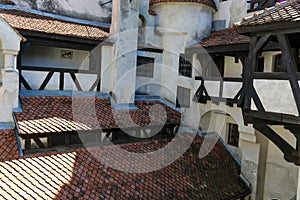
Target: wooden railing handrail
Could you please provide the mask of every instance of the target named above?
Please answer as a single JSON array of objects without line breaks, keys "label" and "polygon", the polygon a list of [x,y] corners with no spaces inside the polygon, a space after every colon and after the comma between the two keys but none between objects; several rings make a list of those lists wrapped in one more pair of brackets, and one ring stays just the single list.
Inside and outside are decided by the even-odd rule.
[{"label": "wooden railing handrail", "polygon": [[196,76],[195,79],[196,80],[214,81],[232,82],[241,82],[244,80],[240,77],[208,77]]}]

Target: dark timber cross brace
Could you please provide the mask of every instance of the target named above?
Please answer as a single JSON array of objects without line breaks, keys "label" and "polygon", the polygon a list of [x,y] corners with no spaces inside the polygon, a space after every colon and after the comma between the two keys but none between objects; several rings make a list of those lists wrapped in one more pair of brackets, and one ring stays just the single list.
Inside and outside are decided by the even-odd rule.
[{"label": "dark timber cross brace", "polygon": [[[240,32],[249,33],[251,37],[249,47],[249,53],[244,68],[244,74],[243,85],[245,94],[242,100],[242,108],[245,124],[253,124],[253,127],[268,138],[283,152],[285,160],[289,162],[292,162],[297,165],[300,165],[300,119],[299,115],[300,111],[300,99],[299,76],[297,70],[299,67],[292,52],[292,47],[298,49],[300,48],[300,44],[296,42],[291,43],[290,40],[294,37],[300,37],[300,30],[295,28],[293,33],[288,29],[283,30],[280,26],[277,30],[268,31],[268,25],[265,25],[264,30],[258,29],[253,25],[251,32],[251,27],[241,27]],[[293,98],[298,112],[298,117],[287,113],[281,113],[270,110],[266,111],[260,97],[255,90],[254,81],[255,79],[272,80],[288,80]],[[269,43],[274,41],[278,42],[280,48],[282,53],[283,66],[284,66],[287,72],[272,72],[264,73],[258,72],[258,54],[261,53],[263,48]],[[297,143],[296,147],[294,147],[286,141],[272,128],[272,125],[277,125],[282,126],[295,136]],[[251,102],[254,102],[256,109],[251,106]],[[277,94],[271,94],[275,98],[279,95]],[[242,31],[247,29],[248,32]],[[279,107],[283,105],[276,105]]]}]

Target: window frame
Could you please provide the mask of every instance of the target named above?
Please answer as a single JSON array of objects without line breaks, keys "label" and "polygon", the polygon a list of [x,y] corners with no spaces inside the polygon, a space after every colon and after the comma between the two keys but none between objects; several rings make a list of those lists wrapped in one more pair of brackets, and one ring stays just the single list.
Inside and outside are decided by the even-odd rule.
[{"label": "window frame", "polygon": [[191,54],[180,54],[179,57],[179,63],[178,74],[181,76],[192,78],[192,65],[193,55]]},{"label": "window frame", "polygon": [[[179,108],[190,108],[190,104],[191,90],[188,88],[183,87],[179,86],[177,86],[176,101],[176,107]],[[180,97],[181,94],[183,94],[183,97]]]},{"label": "window frame", "polygon": [[239,147],[239,142],[240,134],[238,128],[238,124],[231,123],[227,123],[227,144],[232,146]]},{"label": "window frame", "polygon": [[154,76],[154,68],[155,58],[151,57],[139,56],[137,56],[136,71],[136,76],[142,77],[153,78]]}]

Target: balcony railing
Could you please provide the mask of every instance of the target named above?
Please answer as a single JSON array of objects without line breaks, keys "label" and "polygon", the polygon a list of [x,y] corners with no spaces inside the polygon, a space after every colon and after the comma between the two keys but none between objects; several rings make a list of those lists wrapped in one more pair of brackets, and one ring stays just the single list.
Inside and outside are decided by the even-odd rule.
[{"label": "balcony railing", "polygon": [[225,102],[228,106],[233,106],[234,103],[239,104],[243,103],[238,101],[243,93],[242,80],[242,78],[234,77],[204,77],[206,78],[200,77],[195,77],[196,80],[200,80],[202,82],[201,83],[195,95],[195,101],[199,102],[200,103],[205,103],[209,100],[213,101],[212,102],[217,104],[221,102]]}]

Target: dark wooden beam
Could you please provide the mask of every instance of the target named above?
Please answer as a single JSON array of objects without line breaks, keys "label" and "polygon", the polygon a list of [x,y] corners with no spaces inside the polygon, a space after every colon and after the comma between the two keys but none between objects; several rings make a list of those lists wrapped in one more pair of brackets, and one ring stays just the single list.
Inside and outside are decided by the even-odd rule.
[{"label": "dark wooden beam", "polygon": [[255,120],[259,120],[264,122],[270,125],[300,125],[300,117],[295,116],[287,114],[270,112],[264,111],[256,111],[252,110],[250,111],[244,112],[244,119],[246,123],[253,124]]},{"label": "dark wooden beam", "polygon": [[243,108],[245,110],[250,110],[251,108],[251,97],[253,86],[253,75],[257,65],[257,54],[255,51],[256,46],[257,42],[257,37],[251,37],[250,44],[249,54],[247,60],[246,59],[246,64],[244,68],[244,74],[243,85],[245,89],[244,105]]},{"label": "dark wooden beam", "polygon": [[53,71],[50,71],[47,75],[45,79],[39,89],[40,90],[44,90],[47,85],[52,77],[54,73]]},{"label": "dark wooden beam", "polygon": [[75,85],[78,90],[78,91],[82,91],[83,90],[82,87],[81,87],[79,82],[75,74],[76,73],[71,73],[70,71],[70,75]]},{"label": "dark wooden beam", "polygon": [[257,54],[266,44],[272,34],[269,33],[265,35],[260,38],[257,42],[255,46],[254,51],[253,53]]},{"label": "dark wooden beam", "polygon": [[300,23],[296,21],[284,21],[282,22],[270,23],[264,24],[260,24],[253,26],[242,26],[238,27],[238,33],[243,34],[247,34],[251,33],[254,34],[254,32],[256,36],[261,36],[266,34],[267,33],[272,33],[272,35],[282,34],[295,33],[299,33],[300,31]]},{"label": "dark wooden beam", "polygon": [[[255,72],[254,75],[254,79],[258,79],[273,80],[289,80],[289,77],[287,73],[285,72]],[[300,74],[298,71],[296,74],[298,80],[300,80]]]},{"label": "dark wooden beam", "polygon": [[41,71],[45,72],[52,71],[57,72],[72,73],[76,73],[91,74],[95,74],[98,72],[91,70],[83,70],[75,69],[63,68],[51,67],[35,66],[29,66],[23,65],[19,67],[19,69],[27,71]]},{"label": "dark wooden beam", "polygon": [[289,78],[290,83],[293,93],[296,105],[298,110],[298,115],[300,112],[300,91],[297,74],[296,73],[297,67],[296,62],[292,53],[291,48],[287,35],[277,35],[278,41],[281,47],[283,59],[283,65],[286,67]]},{"label": "dark wooden beam", "polygon": [[25,150],[30,150],[31,148],[31,139],[25,139]]},{"label": "dark wooden beam", "polygon": [[93,40],[81,38],[71,37],[60,35],[43,33],[31,31],[21,30],[19,30],[20,32],[30,43],[43,46],[47,46],[65,48],[83,50],[89,51],[91,50],[101,43],[104,40]]},{"label": "dark wooden beam", "polygon": [[60,72],[59,85],[59,90],[62,91],[64,90],[64,72]]},{"label": "dark wooden beam", "polygon": [[45,148],[45,146],[40,139],[41,138],[33,138],[34,142],[37,144],[39,148]]},{"label": "dark wooden beam", "polygon": [[25,79],[22,74],[22,71],[20,70],[19,69],[20,73],[19,75],[20,81],[24,86],[27,90],[32,90],[32,89],[28,83]]},{"label": "dark wooden beam", "polygon": [[259,121],[255,121],[253,125],[255,129],[259,131],[269,139],[282,151],[285,156],[283,157],[289,162],[294,162],[298,160],[299,158],[298,153],[295,148],[294,148],[281,137],[266,124]]},{"label": "dark wooden beam", "polygon": [[257,109],[260,111],[264,112],[265,110],[261,101],[254,87],[253,87],[251,91],[251,95],[255,104]]}]

